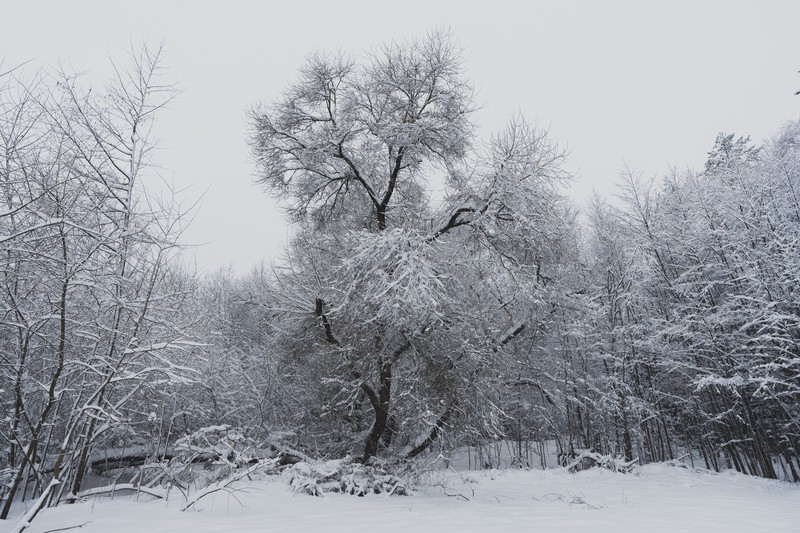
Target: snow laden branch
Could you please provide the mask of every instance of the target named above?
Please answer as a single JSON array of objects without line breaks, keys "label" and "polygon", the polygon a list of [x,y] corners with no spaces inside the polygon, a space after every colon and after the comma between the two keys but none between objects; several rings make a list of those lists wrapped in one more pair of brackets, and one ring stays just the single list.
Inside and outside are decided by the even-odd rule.
[{"label": "snow laden branch", "polygon": [[338,275],[345,279],[348,292],[345,296],[346,305],[357,306],[362,309],[364,323],[391,324],[402,329],[411,331],[441,319],[441,306],[446,299],[444,275],[439,269],[437,250],[418,232],[398,228],[379,233],[361,232],[354,234],[354,245],[352,254],[342,262]]},{"label": "snow laden branch", "polygon": [[549,138],[548,132],[528,123],[523,117],[517,117],[509,123],[504,131],[492,138],[484,153],[480,154],[474,168],[468,172],[451,168],[450,173],[454,175],[453,182],[459,184],[445,204],[442,222],[426,239],[432,241],[459,227],[472,226],[490,240],[499,241],[503,235],[527,232],[541,240],[554,238],[565,220],[561,219],[560,206],[564,202],[558,187],[569,180],[570,176],[564,168],[567,153]]}]

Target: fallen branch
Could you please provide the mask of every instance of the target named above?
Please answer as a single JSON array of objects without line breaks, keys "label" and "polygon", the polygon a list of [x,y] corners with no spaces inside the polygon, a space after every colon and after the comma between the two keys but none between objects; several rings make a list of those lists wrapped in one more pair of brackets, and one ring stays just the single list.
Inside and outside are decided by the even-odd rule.
[{"label": "fallen branch", "polygon": [[166,491],[159,489],[136,485],[128,483],[129,484],[122,484],[99,487],[86,490],[76,495],[71,495],[66,497],[65,500],[72,501],[92,496],[103,494],[114,493],[118,491],[130,490],[156,497],[162,499],[166,497]]},{"label": "fallen branch", "polygon": [[75,529],[81,528],[86,525],[92,523],[91,521],[87,521],[82,524],[55,529],[45,531],[44,533],[53,533]]},{"label": "fallen branch", "polygon": [[180,511],[185,511],[192,507],[200,500],[210,494],[220,491],[227,490],[230,485],[246,477],[260,469],[269,466],[274,466],[277,462],[274,458],[269,460],[261,461],[242,471],[234,474],[201,490],[182,507]]},{"label": "fallen branch", "polygon": [[40,497],[22,518],[15,528],[8,533],[21,533],[30,526],[32,521],[45,505],[52,491],[61,482],[57,479],[53,478]]}]

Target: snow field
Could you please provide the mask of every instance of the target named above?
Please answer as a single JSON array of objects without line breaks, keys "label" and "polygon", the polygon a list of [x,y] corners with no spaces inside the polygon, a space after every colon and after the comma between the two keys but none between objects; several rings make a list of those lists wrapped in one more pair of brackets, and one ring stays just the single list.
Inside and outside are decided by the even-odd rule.
[{"label": "snow field", "polygon": [[[636,475],[619,474],[597,468],[571,475],[562,469],[540,470],[433,471],[410,497],[371,495],[360,497],[330,493],[321,498],[291,493],[285,481],[277,476],[237,484],[235,492],[219,492],[202,499],[191,511],[179,512],[183,502],[180,494],[174,491],[169,500],[133,501],[132,496],[100,497],[76,504],[43,510],[27,531],[40,533],[78,526],[80,533],[171,533],[331,531],[362,532],[531,532],[697,532],[708,533],[800,532],[800,486],[727,472],[719,474],[655,464],[639,468]],[[11,531],[18,521],[16,517],[0,524],[0,533]],[[19,507],[17,517],[25,510]]]}]

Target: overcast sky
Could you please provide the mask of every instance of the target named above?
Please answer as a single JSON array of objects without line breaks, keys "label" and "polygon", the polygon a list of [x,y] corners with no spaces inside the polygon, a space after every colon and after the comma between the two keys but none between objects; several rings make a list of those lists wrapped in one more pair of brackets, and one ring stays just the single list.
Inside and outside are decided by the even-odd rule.
[{"label": "overcast sky", "polygon": [[0,5],[0,55],[7,67],[33,58],[38,65],[54,65],[60,60],[81,71],[105,72],[109,56],[122,57],[130,42],[164,42],[169,73],[185,90],[159,121],[162,173],[185,192],[186,203],[205,193],[185,240],[202,245],[190,254],[204,271],[231,264],[242,273],[261,260],[278,259],[288,234],[278,205],[253,182],[246,141],[245,108],[259,101],[272,101],[293,78],[308,53],[321,48],[360,52],[392,40],[405,40],[435,28],[449,28],[465,49],[469,72],[484,106],[477,116],[482,136],[502,127],[509,115],[519,111],[549,128],[556,140],[572,149],[571,164],[577,176],[570,194],[582,202],[594,189],[609,194],[624,165],[647,176],[664,174],[671,166],[699,168],[719,131],[750,135],[759,143],[788,121],[800,118],[800,39],[800,1],[605,1],[449,2],[432,0],[383,3],[375,1],[281,2],[74,1],[54,2],[4,0]]}]

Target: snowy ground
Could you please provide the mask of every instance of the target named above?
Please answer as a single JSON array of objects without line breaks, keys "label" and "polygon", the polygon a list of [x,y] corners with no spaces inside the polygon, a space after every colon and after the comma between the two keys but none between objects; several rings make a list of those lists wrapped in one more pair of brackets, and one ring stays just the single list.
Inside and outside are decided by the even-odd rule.
[{"label": "snowy ground", "polygon": [[[175,493],[168,504],[162,500],[134,502],[130,497],[102,498],[42,511],[28,531],[40,533],[83,525],[79,533],[188,532],[269,532],[345,531],[349,533],[385,531],[421,532],[507,531],[580,532],[726,532],[800,532],[800,486],[730,473],[716,474],[660,465],[650,465],[640,468],[636,475],[617,474],[600,468],[571,475],[562,469],[539,471],[510,470],[432,473],[426,481],[430,484],[407,497],[378,495],[359,497],[331,494],[323,498],[291,494],[285,482],[278,477],[238,484],[236,493],[218,493],[201,501],[196,510],[180,512],[180,502]],[[18,521],[13,519],[0,524],[0,532],[10,531]]]}]

